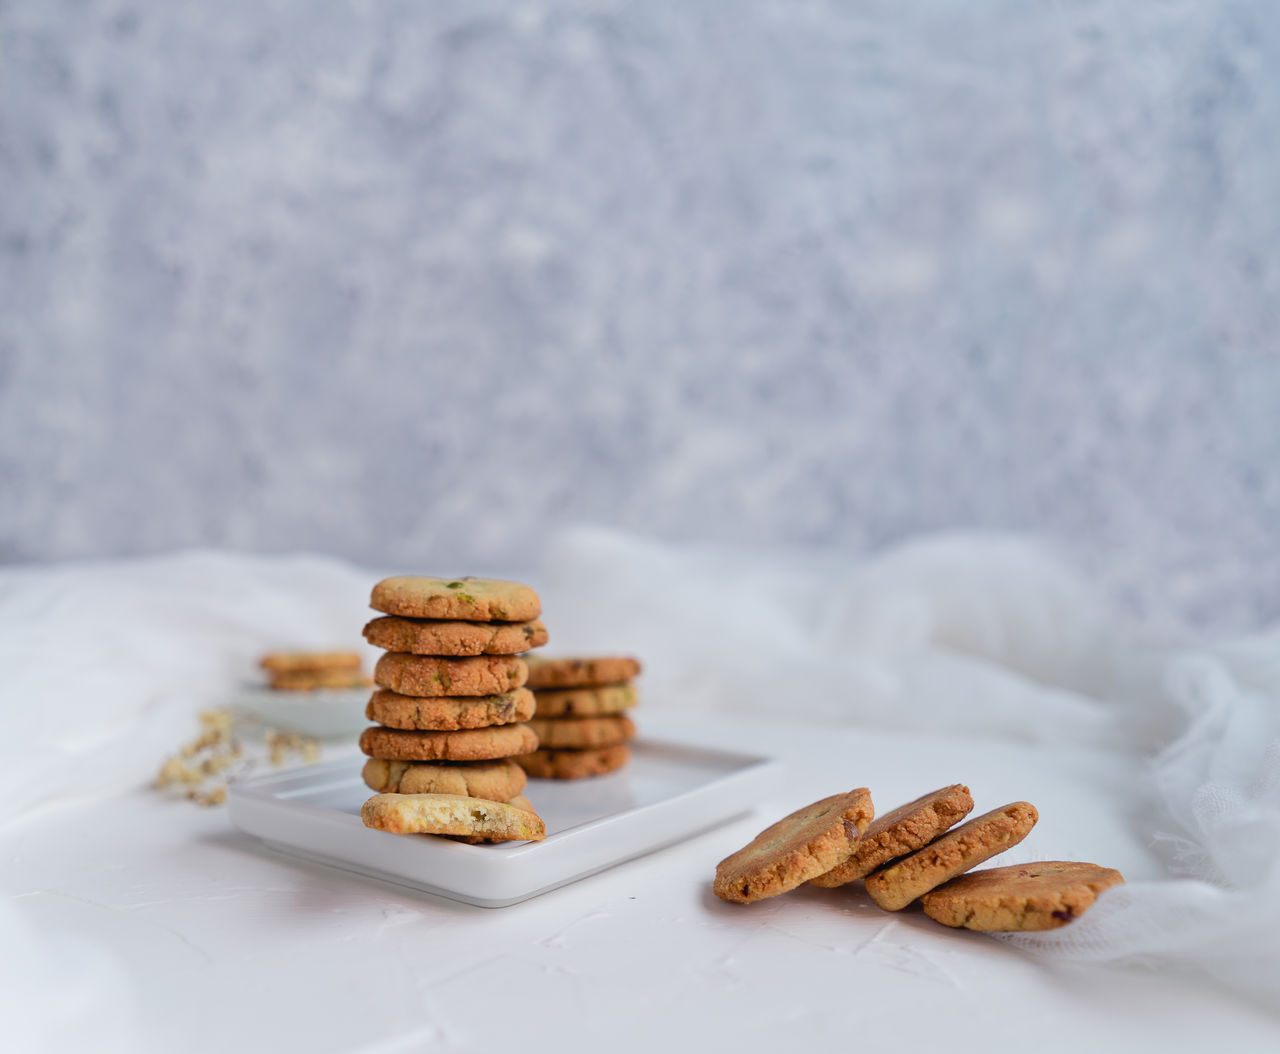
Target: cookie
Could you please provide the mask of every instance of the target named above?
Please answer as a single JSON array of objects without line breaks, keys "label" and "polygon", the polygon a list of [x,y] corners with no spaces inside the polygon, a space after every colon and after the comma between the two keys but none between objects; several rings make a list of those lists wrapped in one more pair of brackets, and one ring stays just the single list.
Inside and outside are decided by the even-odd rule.
[{"label": "cookie", "polygon": [[413,576],[398,576],[383,580],[372,588],[370,607],[388,614],[416,618],[473,621],[498,621],[523,622],[537,618],[541,612],[540,601],[535,591],[523,584],[469,577],[453,579]]},{"label": "cookie", "polygon": [[478,729],[434,732],[409,731],[378,727],[367,728],[360,737],[360,748],[368,756],[385,760],[414,761],[450,760],[455,761],[489,760],[526,754],[538,749],[538,738],[526,723]]},{"label": "cookie", "polygon": [[445,794],[381,794],[366,800],[361,811],[361,819],[367,827],[398,834],[428,834],[479,837],[497,841],[514,840],[542,840],[545,836],[545,824],[535,813],[509,804],[471,797]]},{"label": "cookie", "polygon": [[344,689],[368,686],[370,682],[358,669],[325,669],[284,671],[273,674],[270,681],[270,689],[282,691],[307,691],[325,689]]},{"label": "cookie", "polygon": [[529,776],[542,779],[577,779],[606,774],[620,769],[626,765],[631,755],[627,744],[618,744],[610,747],[574,750],[548,750],[540,749],[530,754],[519,756],[512,759]]},{"label": "cookie", "polygon": [[[469,844],[491,844],[505,839],[482,835],[447,835],[443,837]],[[511,807],[524,810],[537,816],[536,811],[530,801],[523,796],[517,796],[506,802]]]},{"label": "cookie", "polygon": [[859,846],[849,858],[830,871],[811,880],[813,885],[829,888],[840,886],[864,877],[891,860],[922,848],[962,819],[973,809],[973,801],[968,788],[962,785],[953,785],[930,793],[875,819],[864,834]]},{"label": "cookie", "polygon": [[632,657],[597,657],[531,658],[528,686],[532,688],[565,688],[588,687],[617,684],[630,680],[641,672],[641,664]]},{"label": "cookie", "polygon": [[547,719],[534,717],[528,724],[538,737],[540,745],[549,749],[575,749],[605,747],[625,742],[635,737],[635,727],[632,721],[623,714],[597,717],[571,717]]},{"label": "cookie", "polygon": [[638,704],[638,695],[633,685],[626,684],[590,688],[536,691],[537,705],[537,716],[543,717],[580,716],[596,716],[615,713],[632,708]]},{"label": "cookie", "polygon": [[361,655],[352,651],[283,651],[266,653],[259,662],[261,668],[271,673],[296,672],[306,670],[359,670],[361,666]]},{"label": "cookie", "polygon": [[751,843],[717,864],[713,890],[720,899],[741,903],[749,903],[781,894],[831,869],[849,856],[856,848],[873,815],[870,793],[865,787],[848,793],[832,796],[796,811],[762,831]]},{"label": "cookie", "polygon": [[863,882],[874,902],[886,910],[900,910],[922,895],[1022,841],[1038,821],[1038,812],[1029,802],[1016,802],[987,813],[952,830],[920,849],[868,875]]},{"label": "cookie", "polygon": [[545,644],[549,638],[544,624],[539,620],[508,623],[452,621],[409,619],[396,616],[382,616],[371,621],[364,627],[363,635],[369,643],[387,651],[440,656],[465,656],[518,654]]},{"label": "cookie", "polygon": [[969,872],[925,894],[921,898],[925,914],[944,925],[987,931],[1031,931],[1052,929],[1067,925],[1088,910],[1102,891],[1124,882],[1123,876],[1116,870],[1082,862],[1048,861]]},{"label": "cookie", "polygon": [[375,690],[366,707],[365,716],[372,721],[395,729],[443,731],[480,728],[526,721],[536,712],[533,693],[521,687],[512,692],[493,696],[432,697],[405,696],[385,689]]},{"label": "cookie", "polygon": [[378,686],[409,696],[479,696],[504,694],[525,684],[527,669],[524,660],[509,656],[481,656],[454,659],[389,652],[380,657],[375,667],[374,680]]},{"label": "cookie", "polygon": [[419,763],[372,758],[364,764],[363,777],[368,788],[380,793],[441,793],[476,797],[499,801],[508,801],[521,793],[528,780],[523,768],[512,760],[502,759],[492,761]]}]

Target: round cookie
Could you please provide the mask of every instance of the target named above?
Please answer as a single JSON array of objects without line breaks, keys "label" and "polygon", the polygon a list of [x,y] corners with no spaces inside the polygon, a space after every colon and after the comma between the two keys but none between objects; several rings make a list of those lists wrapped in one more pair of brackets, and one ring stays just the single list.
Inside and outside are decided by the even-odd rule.
[{"label": "round cookie", "polygon": [[900,910],[922,895],[1022,841],[1038,821],[1038,812],[1029,802],[1016,802],[985,814],[950,831],[919,850],[872,873],[865,878],[864,885],[873,900],[884,910]]},{"label": "round cookie", "polygon": [[641,673],[641,663],[634,658],[606,656],[594,657],[559,657],[547,658],[531,656],[528,686],[533,689],[592,687],[622,683],[631,679]]},{"label": "round cookie", "polygon": [[536,691],[538,717],[597,716],[615,713],[632,708],[639,703],[635,687],[627,683],[593,688]]},{"label": "round cookie", "polygon": [[539,620],[509,623],[411,619],[397,616],[382,616],[371,621],[364,627],[363,634],[368,643],[388,651],[439,656],[465,656],[518,654],[545,644],[549,638],[544,624]]},{"label": "round cookie", "polygon": [[468,577],[451,579],[417,576],[398,576],[385,579],[373,587],[369,606],[388,614],[416,618],[474,621],[499,621],[522,622],[537,618],[541,612],[540,601],[535,591],[524,584]]},{"label": "round cookie", "polygon": [[540,750],[511,759],[529,776],[542,779],[577,779],[606,774],[622,768],[627,764],[631,753],[625,743],[603,748],[572,750]]},{"label": "round cookie", "polygon": [[530,753],[539,747],[537,736],[525,723],[478,729],[434,732],[409,731],[378,727],[367,728],[360,737],[360,748],[368,756],[385,760],[416,761],[450,760],[455,761],[490,760]]},{"label": "round cookie", "polygon": [[529,721],[529,725],[537,735],[541,746],[548,749],[580,749],[610,746],[625,742],[635,737],[636,730],[633,722],[623,714],[597,717],[573,717],[545,719],[535,717]]},{"label": "round cookie", "polygon": [[491,841],[520,840],[542,840],[545,836],[545,824],[535,813],[514,805],[464,796],[441,794],[384,794],[375,796],[364,803],[361,812],[362,820],[367,827],[399,834],[432,834],[484,838]]},{"label": "round cookie", "polygon": [[762,831],[751,843],[717,864],[713,890],[720,899],[741,903],[750,903],[786,892],[834,867],[853,852],[874,815],[870,792],[864,787],[848,793],[832,796],[796,811]]},{"label": "round cookie", "polygon": [[932,792],[875,819],[869,826],[857,848],[849,858],[828,872],[811,880],[814,885],[827,888],[837,887],[863,877],[892,860],[922,848],[958,822],[973,809],[973,800],[967,787],[957,784]]},{"label": "round cookie", "polygon": [[476,696],[504,694],[520,687],[526,682],[527,668],[524,660],[510,656],[482,656],[457,659],[388,652],[377,661],[373,679],[378,686],[409,696]]},{"label": "round cookie", "polygon": [[[490,844],[504,840],[483,835],[446,835],[445,837],[468,844]],[[505,803],[514,808],[522,809],[537,816],[536,810],[528,799],[523,796],[516,796]]]},{"label": "round cookie", "polygon": [[441,793],[476,797],[499,801],[508,801],[521,793],[527,782],[527,776],[523,768],[510,758],[491,761],[420,763],[372,758],[364,764],[363,777],[368,788],[380,793]]},{"label": "round cookie", "polygon": [[325,669],[284,671],[272,674],[269,685],[270,689],[282,691],[309,691],[326,689],[335,690],[364,687],[370,684],[369,679],[358,669]]},{"label": "round cookie", "polygon": [[350,651],[293,651],[289,652],[271,652],[264,655],[259,662],[261,668],[272,673],[324,670],[358,670],[361,665],[361,658],[358,653]]},{"label": "round cookie", "polygon": [[522,687],[512,692],[493,696],[433,697],[406,696],[384,689],[375,690],[367,705],[365,715],[370,720],[395,729],[443,731],[480,728],[526,721],[535,713],[535,700],[532,692]]},{"label": "round cookie", "polygon": [[970,872],[939,887],[921,897],[925,914],[945,925],[985,931],[1033,931],[1057,928],[1068,924],[1088,910],[1101,892],[1125,881],[1117,870],[1082,862],[1048,861]]}]

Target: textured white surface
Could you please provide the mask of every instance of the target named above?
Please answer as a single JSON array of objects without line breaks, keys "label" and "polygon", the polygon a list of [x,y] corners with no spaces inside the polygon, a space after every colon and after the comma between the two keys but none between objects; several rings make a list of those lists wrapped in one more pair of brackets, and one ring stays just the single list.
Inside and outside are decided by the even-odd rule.
[{"label": "textured white surface", "polygon": [[670,538],[832,544],[846,551],[952,525],[1033,530],[1059,540],[1155,624],[1250,628],[1280,616],[1277,329],[1280,227],[1280,11],[1266,0],[1143,4],[660,2],[454,3],[233,0],[194,2],[8,0],[0,19],[0,560],[155,552],[188,545],[326,551],[377,564],[529,565],[549,527],[585,519]]},{"label": "textured white surface", "polygon": [[[105,1049],[413,1050],[435,1039],[465,1049],[520,1043],[521,1049],[650,1048],[675,1034],[766,1050],[857,1034],[872,1045],[891,1045],[929,1009],[961,1052],[1035,1041],[1037,1048],[1203,1050],[1225,1034],[1239,1051],[1275,1050],[1280,918],[1280,641],[1276,634],[1193,652],[1157,652],[1127,643],[1073,578],[1033,549],[992,538],[938,539],[866,564],[715,551],[686,553],[606,533],[557,537],[548,563],[531,573],[557,651],[625,649],[645,657],[641,731],[779,755],[791,771],[785,791],[761,803],[755,816],[510,909],[473,909],[266,853],[230,828],[225,813],[165,800],[143,787],[163,757],[192,732],[194,711],[227,699],[262,649],[357,641],[374,573],[329,561],[202,554],[120,563],[0,570],[0,667],[7,671],[0,781],[6,813],[0,824],[0,1011],[23,1050],[51,1030],[49,1049],[69,1049],[89,1034]],[[1120,867],[1130,884],[1060,935],[1014,943],[947,930],[913,913],[887,917],[855,891],[804,890],[747,908],[719,903],[708,890],[715,863],[786,811],[841,789],[869,785],[881,810],[957,779],[969,783],[980,807],[1026,798],[1040,807],[1037,830],[1001,862],[1067,857]]]}]

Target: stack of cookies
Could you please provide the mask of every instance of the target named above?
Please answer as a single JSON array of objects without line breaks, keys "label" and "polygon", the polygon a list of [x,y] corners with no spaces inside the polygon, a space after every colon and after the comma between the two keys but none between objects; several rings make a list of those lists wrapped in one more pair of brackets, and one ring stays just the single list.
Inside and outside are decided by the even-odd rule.
[{"label": "stack of cookies", "polygon": [[536,697],[537,715],[530,723],[539,738],[540,749],[516,758],[527,774],[536,778],[573,779],[605,774],[622,768],[629,759],[628,742],[635,736],[635,727],[626,713],[639,702],[632,679],[640,673],[641,664],[632,657],[602,656],[596,657],[531,658],[527,683]]},{"label": "stack of cookies", "polygon": [[[362,733],[359,746],[370,758],[363,770],[366,784],[383,795],[422,796],[433,800],[399,801],[366,810],[366,823],[376,814],[383,829],[400,829],[385,819],[389,809],[399,816],[412,816],[411,829],[417,833],[468,834],[454,829],[471,814],[450,796],[487,800],[481,811],[496,803],[513,803],[517,810],[532,809],[520,796],[527,780],[524,770],[511,759],[537,750],[539,740],[529,723],[536,701],[525,685],[528,667],[520,654],[547,641],[537,593],[522,584],[471,578],[451,579],[403,576],[380,581],[372,590],[371,607],[386,614],[365,626],[364,638],[386,651],[374,669],[375,688],[365,715],[377,724]],[[509,837],[531,837],[525,824],[497,825],[518,832]],[[499,837],[492,825],[474,830],[479,838]]]},{"label": "stack of cookies", "polygon": [[261,658],[259,665],[268,674],[270,690],[303,691],[349,689],[369,685],[369,680],[363,674],[360,654],[352,651],[280,651],[268,653]]}]

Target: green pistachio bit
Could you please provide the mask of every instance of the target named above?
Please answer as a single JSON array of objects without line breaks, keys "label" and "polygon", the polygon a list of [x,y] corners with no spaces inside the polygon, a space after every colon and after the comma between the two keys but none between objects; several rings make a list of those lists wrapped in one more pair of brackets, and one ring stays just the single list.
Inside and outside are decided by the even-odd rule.
[{"label": "green pistachio bit", "polygon": [[458,598],[467,603],[475,603],[475,598],[471,594],[465,593],[458,593]]},{"label": "green pistachio bit", "polygon": [[458,589],[462,588],[463,584],[461,581],[454,581],[447,584],[447,588],[452,589]]}]

